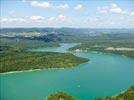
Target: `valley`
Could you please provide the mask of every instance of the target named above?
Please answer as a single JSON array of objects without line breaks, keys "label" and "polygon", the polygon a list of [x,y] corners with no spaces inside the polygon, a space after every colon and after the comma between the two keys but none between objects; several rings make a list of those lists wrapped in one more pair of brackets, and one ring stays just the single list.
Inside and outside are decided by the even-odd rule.
[{"label": "valley", "polygon": [[[105,98],[97,98],[100,97],[106,97],[106,100],[112,99],[106,96],[112,96],[113,94],[117,94],[133,85],[133,67],[134,63],[133,58],[133,43],[134,45],[133,36],[133,30],[127,30],[119,31],[111,30],[104,34],[101,33],[106,31],[94,29],[94,32],[92,33],[85,34],[86,31],[91,33],[91,30],[87,30],[79,29],[81,30],[73,29],[58,29],[58,32],[56,33],[57,37],[49,38],[50,41],[46,41],[47,34],[54,34],[51,29],[46,35],[45,31],[39,34],[45,34],[42,39],[40,35],[37,36],[31,35],[29,37],[20,35],[19,36],[13,35],[11,38],[10,34],[13,32],[5,33],[0,34],[8,34],[5,36],[0,38],[0,54],[1,58],[0,60],[1,82],[2,100],[6,99],[7,100],[13,99],[14,100],[23,100],[24,98],[27,100],[31,100],[35,98],[39,100],[43,100],[43,98],[47,98],[51,93],[57,93],[51,97],[57,98],[56,96],[64,98],[68,98],[68,96],[73,100],[89,100],[87,99],[93,100],[97,99],[101,100],[105,100]],[[17,95],[18,96],[13,97],[12,88]],[[36,91],[37,91],[35,95],[31,95]],[[51,90],[47,88],[51,86]],[[21,92],[18,91],[23,91],[23,95]],[[74,96],[70,97],[69,94]],[[116,32],[120,32],[117,35]],[[62,91],[58,94],[57,92]],[[114,31],[114,36],[112,35]],[[54,39],[58,37],[59,39]],[[21,88],[22,86],[26,88]],[[78,91],[77,93],[74,91]],[[21,34],[21,32],[18,33]]]}]

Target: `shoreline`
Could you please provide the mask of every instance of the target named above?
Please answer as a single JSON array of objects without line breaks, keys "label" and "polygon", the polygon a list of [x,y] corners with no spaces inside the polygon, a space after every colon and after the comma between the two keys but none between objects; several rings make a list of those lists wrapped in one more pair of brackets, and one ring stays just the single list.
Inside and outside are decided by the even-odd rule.
[{"label": "shoreline", "polygon": [[134,59],[134,58],[123,54],[115,53],[109,52],[97,51],[91,51],[92,53],[101,54],[109,54],[122,56],[126,58]]},{"label": "shoreline", "polygon": [[[62,70],[71,68],[75,68],[75,66],[73,66],[71,67],[58,68],[51,68],[37,69],[28,70],[20,71],[12,71],[1,73],[0,74],[0,75],[13,74],[25,72],[32,72],[36,71],[49,70]],[[78,66],[85,63],[88,63],[90,62],[91,64],[91,61],[87,61],[89,62],[85,62],[84,63],[78,64]],[[76,66],[76,68],[77,68],[77,67]]]},{"label": "shoreline", "polygon": [[36,71],[49,70],[62,69],[66,69],[64,68],[46,68],[44,69],[34,69],[30,70],[18,71],[12,71],[1,73],[0,74],[0,75],[11,74],[19,73],[26,72],[32,72]]},{"label": "shoreline", "polygon": [[[134,58],[123,54],[115,53],[111,52],[107,52],[103,51],[105,52],[101,51],[91,50],[87,51],[80,51],[83,52],[87,52],[88,53],[89,52],[97,54],[110,54],[122,56],[127,58],[134,59]],[[76,52],[75,49],[74,51]]]},{"label": "shoreline", "polygon": [[128,48],[122,47],[118,48],[112,47],[108,47],[106,48],[105,49],[105,50],[109,50],[116,51],[134,51],[134,48]]}]

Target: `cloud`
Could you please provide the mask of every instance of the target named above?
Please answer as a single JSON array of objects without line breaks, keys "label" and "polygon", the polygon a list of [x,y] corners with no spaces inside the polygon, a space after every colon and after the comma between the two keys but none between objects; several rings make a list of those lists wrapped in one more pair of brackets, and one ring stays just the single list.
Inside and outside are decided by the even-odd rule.
[{"label": "cloud", "polygon": [[49,22],[55,22],[53,23],[57,22],[55,23],[59,22],[63,22],[67,20],[67,17],[65,15],[61,14],[59,14],[59,15],[46,18],[46,20],[49,24]]},{"label": "cloud", "polygon": [[109,12],[113,13],[117,13],[121,14],[125,12],[125,11],[121,9],[123,8],[121,8],[116,4],[111,4],[110,6],[98,7],[97,10],[99,13],[111,13]]},{"label": "cloud", "polygon": [[35,22],[40,23],[47,23],[45,24],[49,23],[47,24],[52,23],[59,23],[67,21],[67,17],[65,15],[61,14],[58,15],[49,17],[46,17],[37,15],[31,16],[27,16],[18,18],[14,17],[7,18],[5,17],[0,19],[1,22],[6,22],[10,23],[14,22],[18,23],[18,22],[33,23],[37,23]]},{"label": "cloud", "polygon": [[59,9],[64,9],[69,8],[69,5],[67,4],[61,4],[57,6],[55,6]]},{"label": "cloud", "polygon": [[32,1],[31,4],[32,7],[43,8],[53,8],[51,7],[59,9],[65,9],[69,8],[69,5],[68,4],[64,4],[54,5],[48,2],[44,2]]},{"label": "cloud", "polygon": [[110,12],[117,13],[121,13],[121,14],[125,12],[126,11],[121,10],[123,9],[118,6],[116,5],[118,4],[111,4],[111,6],[109,10]]},{"label": "cloud", "polygon": [[1,18],[1,22],[24,22],[25,20],[26,19],[20,18]]},{"label": "cloud", "polygon": [[34,21],[44,20],[46,18],[42,16],[31,16],[30,19]]},{"label": "cloud", "polygon": [[33,16],[27,17],[32,21],[45,23],[43,22],[49,22],[47,23],[52,22],[61,22],[66,21],[67,17],[65,15],[61,14],[60,14],[56,16],[46,17],[46,18],[42,16]]},{"label": "cloud", "polygon": [[83,8],[83,5],[79,4],[74,7],[75,10],[79,10]]},{"label": "cloud", "polygon": [[[134,26],[134,19],[129,16],[122,16],[114,18],[111,16],[105,16],[107,17],[99,16],[89,16],[82,18],[82,21],[76,18],[74,18],[67,16],[63,14],[59,14],[59,15],[52,16],[46,17],[48,16],[33,15],[35,16],[28,16],[17,18],[19,17],[9,17],[1,18],[1,25],[4,26],[8,27],[12,27],[17,26],[15,27],[21,26],[38,27],[36,26],[46,27],[44,26],[49,27],[47,26],[54,27],[58,27],[56,26],[61,27],[67,26],[78,27],[85,27],[98,28],[102,28],[100,27],[105,28],[103,27],[107,28],[111,28],[109,27],[115,28],[120,27],[125,28],[129,28]],[[132,13],[133,15],[134,13],[134,12]]]},{"label": "cloud", "polygon": [[32,1],[31,4],[32,7],[44,8],[48,8],[53,7],[51,6],[53,5],[48,2],[41,2],[41,3],[37,1]]},{"label": "cloud", "polygon": [[98,7],[97,8],[97,12],[102,13],[110,13],[119,14],[133,16],[134,15],[133,12],[128,12],[128,11],[123,9],[116,4],[112,3],[114,4],[109,5],[111,6]]},{"label": "cloud", "polygon": [[134,12],[132,12],[131,11],[130,16],[134,16]]}]

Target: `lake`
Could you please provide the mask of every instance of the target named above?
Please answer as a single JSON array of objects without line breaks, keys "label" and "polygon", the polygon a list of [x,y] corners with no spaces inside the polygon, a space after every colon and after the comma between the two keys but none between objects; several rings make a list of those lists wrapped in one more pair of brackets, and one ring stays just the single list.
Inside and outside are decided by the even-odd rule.
[{"label": "lake", "polygon": [[[68,93],[76,97],[80,100],[94,100],[94,98],[98,97],[115,95],[126,89],[131,86],[134,85],[134,59],[127,57],[119,55],[102,53],[88,52],[71,52],[74,54],[83,57],[88,58],[91,60],[89,62],[81,64],[80,65],[73,68],[61,69],[47,69],[39,71],[25,72],[9,74],[0,74],[0,89],[1,95],[0,100],[45,100],[46,97],[52,93],[56,92],[57,91],[63,91]],[[72,47],[76,45],[76,44],[71,43],[73,44],[63,44],[62,43],[60,47],[40,48],[36,49],[32,49],[31,51],[42,52],[50,51],[55,52],[66,52],[68,48]]]}]

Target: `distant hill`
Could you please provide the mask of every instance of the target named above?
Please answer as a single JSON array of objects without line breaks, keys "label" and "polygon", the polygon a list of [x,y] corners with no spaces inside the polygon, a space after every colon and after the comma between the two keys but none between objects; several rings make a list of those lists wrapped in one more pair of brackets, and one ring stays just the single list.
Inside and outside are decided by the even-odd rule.
[{"label": "distant hill", "polygon": [[21,39],[25,39],[38,40],[42,40],[46,42],[54,41],[71,42],[78,42],[90,40],[99,39],[117,40],[122,39],[134,39],[134,29],[96,29],[80,28],[1,28],[0,31],[0,37],[3,38],[8,38],[12,39],[16,38]]},{"label": "distant hill", "polygon": [[106,34],[113,33],[133,33],[134,35],[134,29],[102,29],[96,28],[98,29],[93,28],[95,29],[87,28],[0,28],[0,33],[16,32],[20,33],[25,32],[36,32],[45,33],[43,32],[52,33],[64,33],[62,32],[67,33],[83,33],[87,34],[92,33],[108,33]]}]

